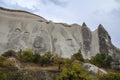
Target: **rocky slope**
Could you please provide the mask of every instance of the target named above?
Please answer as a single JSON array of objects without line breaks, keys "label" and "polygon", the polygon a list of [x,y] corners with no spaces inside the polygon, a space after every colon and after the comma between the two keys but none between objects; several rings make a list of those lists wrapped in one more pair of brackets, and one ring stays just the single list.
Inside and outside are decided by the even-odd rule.
[{"label": "rocky slope", "polygon": [[114,46],[111,42],[111,37],[101,24],[97,27],[99,28],[94,31],[91,31],[84,22],[82,25],[74,24],[70,25],[63,23],[55,23],[51,21],[47,21],[47,20],[37,15],[24,11],[17,10],[13,10],[2,8],[0,8],[0,51],[1,53],[7,50],[14,49],[12,50],[17,50],[24,49],[28,48],[38,52],[41,54],[46,53],[44,52],[50,51],[54,53],[58,53],[62,54],[63,57],[69,57],[74,53],[81,49],[81,50],[83,54],[84,58],[89,58],[99,52],[111,55],[116,59],[119,59],[120,57],[120,50]]}]

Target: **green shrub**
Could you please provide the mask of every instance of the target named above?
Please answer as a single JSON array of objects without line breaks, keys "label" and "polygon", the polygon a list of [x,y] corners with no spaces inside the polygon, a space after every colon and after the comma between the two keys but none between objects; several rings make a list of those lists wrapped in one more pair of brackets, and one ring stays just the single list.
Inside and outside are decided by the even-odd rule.
[{"label": "green shrub", "polygon": [[101,54],[99,53],[97,54],[91,58],[90,62],[95,65],[99,67],[110,68],[111,64],[111,63],[113,60],[111,56],[105,54]]},{"label": "green shrub", "polygon": [[0,65],[3,64],[3,63],[7,58],[3,56],[0,56]]},{"label": "green shrub", "polygon": [[82,66],[77,62],[72,62],[74,63],[71,63],[64,68],[61,73],[60,76],[58,76],[57,80],[91,80],[91,77],[87,74]]},{"label": "green shrub", "polygon": [[84,60],[83,56],[82,55],[81,50],[78,51],[78,52],[72,55],[71,59],[74,60],[78,60],[83,62]]},{"label": "green shrub", "polygon": [[6,74],[1,71],[0,72],[0,80],[6,80]]},{"label": "green shrub", "polygon": [[107,73],[109,74],[103,75],[98,77],[98,80],[120,80],[120,73]]},{"label": "green shrub", "polygon": [[15,61],[10,60],[3,56],[0,56],[0,67],[4,68],[2,67],[9,69],[14,69],[16,64]]},{"label": "green shrub", "polygon": [[14,57],[16,56],[16,52],[13,50],[9,50],[5,52],[2,54],[2,56],[7,57],[15,56]]},{"label": "green shrub", "polygon": [[0,56],[0,67],[4,67],[4,62],[7,58],[3,56]]},{"label": "green shrub", "polygon": [[19,54],[20,60],[24,62],[32,62],[38,64],[42,65],[41,66],[45,65],[49,65],[53,64],[55,56],[55,55],[50,52],[46,52],[45,54],[41,55],[37,53],[34,53],[30,50],[26,50],[20,53]]},{"label": "green shrub", "polygon": [[50,52],[46,52],[45,54],[40,57],[40,63],[42,66],[45,65],[49,65],[53,63],[54,57],[53,59],[54,55]]},{"label": "green shrub", "polygon": [[36,53],[33,55],[33,63],[40,64],[41,56],[40,54]]},{"label": "green shrub", "polygon": [[26,50],[22,52],[19,56],[20,56],[20,60],[24,62],[32,62],[34,58],[34,55],[32,51],[30,50]]},{"label": "green shrub", "polygon": [[16,69],[16,63],[17,62],[7,59],[5,60],[4,60],[2,65],[6,68],[10,70],[15,69]]}]

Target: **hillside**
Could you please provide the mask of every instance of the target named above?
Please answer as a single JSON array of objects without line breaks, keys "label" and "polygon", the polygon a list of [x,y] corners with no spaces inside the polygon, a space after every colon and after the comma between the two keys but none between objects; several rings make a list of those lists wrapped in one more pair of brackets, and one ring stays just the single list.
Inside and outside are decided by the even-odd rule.
[{"label": "hillside", "polygon": [[91,31],[84,22],[82,25],[75,24],[69,25],[65,23],[55,23],[51,21],[47,21],[47,20],[41,17],[31,13],[25,11],[17,10],[13,10],[2,8],[0,8],[0,49],[1,53],[7,50],[18,50],[22,49],[23,50],[27,49],[27,48],[40,53],[41,54],[46,53],[44,52],[50,51],[54,53],[61,54],[62,54],[63,57],[69,57],[74,53],[81,49],[84,58],[86,58],[90,59],[92,55],[93,56],[98,53],[98,52],[107,54],[112,55],[115,59],[119,59],[120,55],[120,50],[114,46],[111,42],[111,37],[101,24],[97,27],[99,28],[94,31]]}]

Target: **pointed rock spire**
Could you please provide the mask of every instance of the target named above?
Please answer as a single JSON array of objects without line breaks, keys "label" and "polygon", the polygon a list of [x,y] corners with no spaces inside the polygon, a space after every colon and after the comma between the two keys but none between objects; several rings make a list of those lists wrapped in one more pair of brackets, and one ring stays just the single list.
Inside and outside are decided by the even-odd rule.
[{"label": "pointed rock spire", "polygon": [[98,30],[98,31],[102,31],[107,32],[101,23],[100,25],[99,23]]},{"label": "pointed rock spire", "polygon": [[84,21],[82,25],[82,26],[86,26],[87,27],[86,23]]},{"label": "pointed rock spire", "polygon": [[85,22],[84,21],[81,28],[82,30],[85,29],[91,31],[89,28],[89,26],[88,28]]},{"label": "pointed rock spire", "polygon": [[100,28],[104,29],[104,28],[102,24],[99,24],[98,28]]},{"label": "pointed rock spire", "polygon": [[98,33],[100,37],[104,37],[105,39],[106,35],[107,35],[111,41],[111,38],[109,34],[105,28],[104,29],[103,25],[99,24],[98,29]]}]

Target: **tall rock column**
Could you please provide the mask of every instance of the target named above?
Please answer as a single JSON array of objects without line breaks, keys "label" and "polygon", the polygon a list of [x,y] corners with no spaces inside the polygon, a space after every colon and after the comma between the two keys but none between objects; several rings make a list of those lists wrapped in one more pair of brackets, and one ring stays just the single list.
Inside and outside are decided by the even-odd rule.
[{"label": "tall rock column", "polygon": [[99,46],[100,53],[103,53],[108,55],[110,52],[111,54],[112,48],[111,38],[108,33],[101,24],[100,24],[98,28],[98,34],[99,40],[99,44],[100,48]]},{"label": "tall rock column", "polygon": [[90,55],[91,47],[92,35],[90,30],[84,22],[81,28],[81,30],[83,41],[83,45],[82,43],[83,47],[82,49],[85,57],[89,57]]}]

